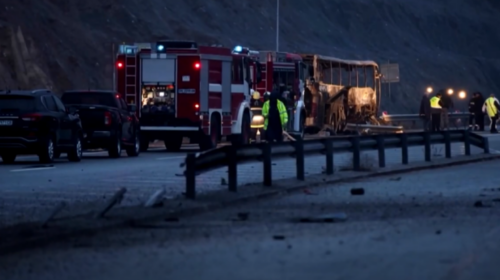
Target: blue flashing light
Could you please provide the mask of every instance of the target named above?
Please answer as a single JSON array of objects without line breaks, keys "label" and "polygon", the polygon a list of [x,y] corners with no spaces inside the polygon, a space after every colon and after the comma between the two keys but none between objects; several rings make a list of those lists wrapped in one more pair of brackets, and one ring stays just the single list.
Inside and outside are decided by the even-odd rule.
[{"label": "blue flashing light", "polygon": [[243,50],[242,46],[236,46],[234,49],[235,52],[242,52]]},{"label": "blue flashing light", "polygon": [[163,51],[164,50],[164,46],[162,45],[158,45],[157,48],[158,51]]}]

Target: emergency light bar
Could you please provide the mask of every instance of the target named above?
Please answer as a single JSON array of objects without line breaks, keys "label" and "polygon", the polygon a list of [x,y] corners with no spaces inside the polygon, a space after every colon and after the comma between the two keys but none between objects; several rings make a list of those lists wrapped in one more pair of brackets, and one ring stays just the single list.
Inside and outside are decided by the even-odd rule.
[{"label": "emergency light bar", "polygon": [[167,49],[189,49],[193,50],[198,49],[198,46],[196,42],[190,41],[170,41],[166,40],[168,41],[158,41],[156,44],[156,49],[155,47],[156,52],[166,52]]},{"label": "emergency light bar", "polygon": [[237,46],[236,45],[233,49],[232,54],[237,54],[254,55],[259,55],[259,53],[258,51],[254,51],[247,47]]}]

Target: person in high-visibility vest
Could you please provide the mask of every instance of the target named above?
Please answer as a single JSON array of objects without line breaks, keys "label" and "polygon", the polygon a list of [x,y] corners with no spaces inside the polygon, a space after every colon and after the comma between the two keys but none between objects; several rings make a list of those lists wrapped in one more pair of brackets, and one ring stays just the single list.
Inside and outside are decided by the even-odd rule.
[{"label": "person in high-visibility vest", "polygon": [[283,129],[285,128],[288,121],[288,116],[286,106],[279,99],[279,92],[273,92],[268,99],[264,104],[262,108],[262,114],[264,117],[264,128],[267,141],[272,142],[274,141],[281,142],[283,141]]},{"label": "person in high-visibility vest", "polygon": [[500,103],[497,98],[495,98],[494,94],[491,94],[489,98],[488,97],[484,103],[482,110],[487,113],[490,119],[490,132],[493,133],[498,133],[496,126],[496,123],[498,119],[499,115],[500,107]]},{"label": "person in high-visibility vest", "polygon": [[442,95],[439,91],[435,96],[430,99],[431,113],[431,131],[433,132],[440,131],[441,121],[441,117],[442,107],[441,100],[440,100]]}]

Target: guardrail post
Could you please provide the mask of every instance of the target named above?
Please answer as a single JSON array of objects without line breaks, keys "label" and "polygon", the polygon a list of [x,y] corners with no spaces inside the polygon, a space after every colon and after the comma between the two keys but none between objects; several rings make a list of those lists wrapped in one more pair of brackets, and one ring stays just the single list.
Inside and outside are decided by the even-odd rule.
[{"label": "guardrail post", "polygon": [[485,154],[489,154],[490,153],[489,146],[489,138],[485,137],[482,137],[483,145],[483,149]]},{"label": "guardrail post", "polygon": [[384,135],[379,135],[381,134],[377,135],[376,134],[376,138],[378,153],[378,157],[379,167],[381,168],[385,167],[386,163],[385,156],[384,137]]},{"label": "guardrail post", "polygon": [[464,130],[463,135],[464,141],[464,145],[465,155],[469,156],[470,155],[471,155],[470,137],[470,132],[468,130]]},{"label": "guardrail post", "polygon": [[360,140],[359,136],[354,136],[351,138],[353,153],[353,159],[352,157],[353,169],[355,171],[360,171],[361,169],[361,163],[360,165],[361,157],[360,144]]},{"label": "guardrail post", "polygon": [[447,158],[451,158],[451,141],[450,134],[449,130],[445,131],[444,130],[444,135],[445,153],[445,157]]},{"label": "guardrail post", "polygon": [[426,163],[431,161],[431,133],[429,132],[425,132],[423,133],[424,143],[424,153]]},{"label": "guardrail post", "polygon": [[408,148],[408,135],[405,133],[401,133],[403,134],[400,134],[401,145],[402,157],[402,163],[403,165],[407,165],[409,163]]},{"label": "guardrail post", "polygon": [[266,186],[271,186],[272,184],[272,168],[271,149],[271,145],[269,142],[265,142],[263,146],[263,184]]},{"label": "guardrail post", "polygon": [[228,149],[226,153],[226,154],[228,161],[228,190],[231,192],[236,192],[237,190],[237,160],[236,147],[231,145]]},{"label": "guardrail post", "polygon": [[295,140],[296,138],[295,145],[296,166],[296,176],[298,180],[304,180],[305,178],[305,171],[304,160],[305,162],[304,155],[304,151],[303,140],[301,135],[296,135]]},{"label": "guardrail post", "polygon": [[330,175],[334,174],[334,158],[333,141],[331,138],[327,138],[324,143],[325,144],[326,158],[326,164],[325,173],[326,175]]},{"label": "guardrail post", "polygon": [[186,188],[185,192],[186,198],[191,199],[195,199],[196,195],[196,162],[195,164],[196,155],[192,153],[191,153],[187,155],[186,160],[186,168],[185,172],[186,182]]}]

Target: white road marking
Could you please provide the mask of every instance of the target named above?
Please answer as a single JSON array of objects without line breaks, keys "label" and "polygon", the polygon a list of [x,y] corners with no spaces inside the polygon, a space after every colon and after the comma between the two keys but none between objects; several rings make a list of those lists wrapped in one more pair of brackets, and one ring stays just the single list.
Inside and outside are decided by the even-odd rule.
[{"label": "white road marking", "polygon": [[10,170],[10,172],[21,172],[32,171],[45,170],[54,169],[57,167],[41,167],[37,168],[30,168],[18,169]]},{"label": "white road marking", "polygon": [[157,160],[164,160],[175,159],[186,158],[185,154],[184,156],[177,156],[165,157],[157,158]]}]

